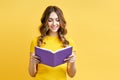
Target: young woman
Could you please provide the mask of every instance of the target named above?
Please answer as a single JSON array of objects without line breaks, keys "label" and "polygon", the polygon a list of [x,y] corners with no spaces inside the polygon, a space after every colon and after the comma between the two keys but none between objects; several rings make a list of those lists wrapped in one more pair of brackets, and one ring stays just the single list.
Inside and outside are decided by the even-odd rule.
[{"label": "young woman", "polygon": [[[69,38],[65,37],[66,33],[67,33],[66,26],[66,21],[65,21],[63,13],[61,9],[56,6],[48,6],[44,12],[41,19],[40,32],[42,34],[38,37],[32,40],[30,50],[30,54],[29,69],[29,73],[31,76],[36,78],[36,80],[67,80],[67,75],[71,77],[75,77],[74,76],[76,72],[76,67],[75,63],[76,59],[75,54],[75,45],[73,40]],[[55,67],[51,67],[40,63],[40,59],[36,56],[35,57],[34,49],[35,51],[34,47],[36,46],[38,46],[40,47],[49,49],[55,51],[58,49],[59,49],[69,46],[73,46],[73,50],[72,55],[71,54],[68,58],[67,57],[64,61],[67,63],[59,65]]]}]

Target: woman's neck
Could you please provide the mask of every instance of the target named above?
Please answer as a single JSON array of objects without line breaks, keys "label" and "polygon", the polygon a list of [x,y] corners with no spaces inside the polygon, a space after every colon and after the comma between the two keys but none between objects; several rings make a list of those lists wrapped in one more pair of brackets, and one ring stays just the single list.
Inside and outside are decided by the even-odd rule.
[{"label": "woman's neck", "polygon": [[49,36],[58,36],[58,33],[56,32],[49,32]]}]

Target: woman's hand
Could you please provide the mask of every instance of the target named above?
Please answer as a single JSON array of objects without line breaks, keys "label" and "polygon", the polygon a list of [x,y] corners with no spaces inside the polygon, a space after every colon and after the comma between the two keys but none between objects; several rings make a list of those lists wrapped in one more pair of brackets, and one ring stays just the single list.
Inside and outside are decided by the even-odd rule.
[{"label": "woman's hand", "polygon": [[39,64],[40,62],[40,60],[38,56],[35,56],[34,52],[32,55],[31,53],[30,60],[31,62],[35,64]]},{"label": "woman's hand", "polygon": [[75,76],[76,70],[75,62],[76,60],[75,52],[72,52],[72,55],[71,55],[63,61],[67,62],[67,72],[68,74],[71,78]]},{"label": "woman's hand", "polygon": [[76,57],[73,51],[72,56],[71,54],[68,58],[64,59],[65,62],[72,63],[76,61]]}]

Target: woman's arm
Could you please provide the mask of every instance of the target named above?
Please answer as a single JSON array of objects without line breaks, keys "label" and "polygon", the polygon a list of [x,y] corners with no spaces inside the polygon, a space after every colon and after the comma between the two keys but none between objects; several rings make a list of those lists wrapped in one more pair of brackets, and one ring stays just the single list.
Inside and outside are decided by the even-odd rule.
[{"label": "woman's arm", "polygon": [[67,63],[67,72],[68,74],[71,78],[75,76],[76,71],[76,67],[75,62],[71,63]]},{"label": "woman's arm", "polygon": [[75,61],[76,61],[75,52],[73,52],[72,55],[71,55],[66,59],[64,60],[67,61],[67,72],[70,77],[74,77],[76,72],[76,68]]},{"label": "woman's arm", "polygon": [[35,53],[30,53],[29,68],[29,73],[32,77],[36,77],[35,76],[37,72],[37,68],[38,64],[40,61],[38,57],[33,54]]}]

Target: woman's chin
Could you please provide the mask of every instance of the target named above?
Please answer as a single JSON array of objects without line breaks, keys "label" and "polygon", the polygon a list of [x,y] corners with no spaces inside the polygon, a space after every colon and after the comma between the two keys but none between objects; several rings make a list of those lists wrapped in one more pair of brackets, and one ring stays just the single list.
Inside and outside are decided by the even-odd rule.
[{"label": "woman's chin", "polygon": [[57,30],[53,30],[50,32],[57,33]]},{"label": "woman's chin", "polygon": [[51,29],[52,30],[50,31],[55,33],[59,30],[57,29]]}]

